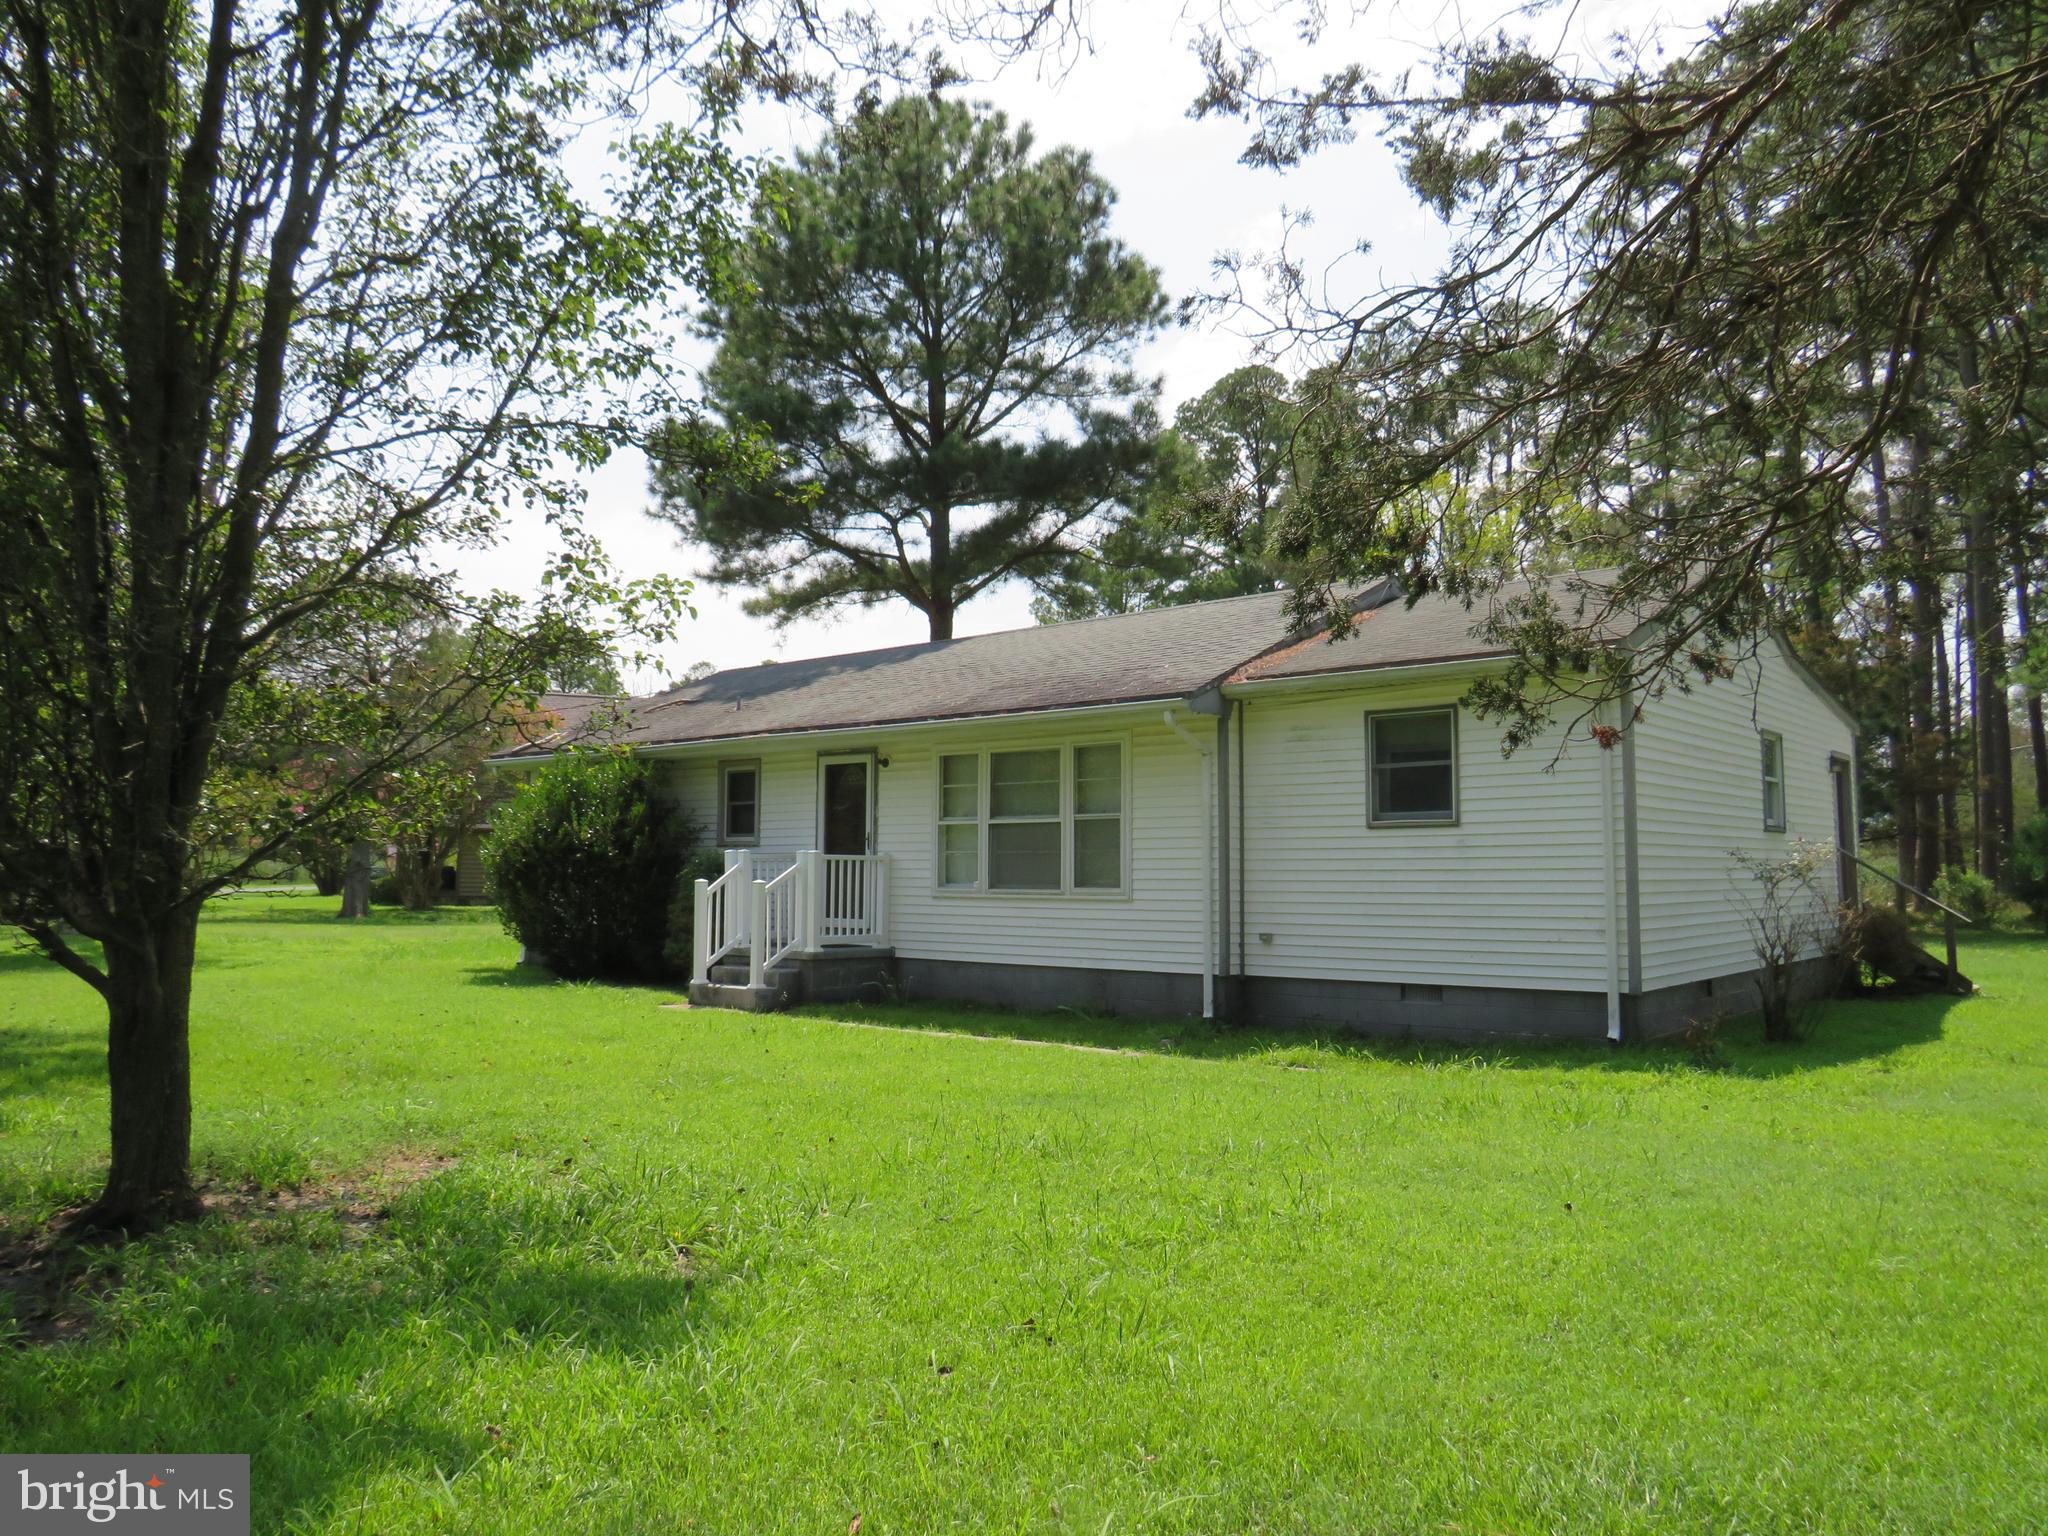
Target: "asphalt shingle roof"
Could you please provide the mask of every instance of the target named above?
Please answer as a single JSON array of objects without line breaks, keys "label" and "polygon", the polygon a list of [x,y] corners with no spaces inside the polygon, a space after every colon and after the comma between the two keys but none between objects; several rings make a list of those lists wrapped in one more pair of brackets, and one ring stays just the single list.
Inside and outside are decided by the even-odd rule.
[{"label": "asphalt shingle roof", "polygon": [[1316,634],[1246,663],[1233,674],[1232,681],[1248,681],[1507,655],[1509,648],[1485,640],[1478,631],[1499,607],[1526,595],[1537,585],[1547,586],[1566,622],[1591,626],[1607,640],[1621,639],[1637,627],[1638,617],[1615,608],[1606,598],[1606,585],[1613,571],[1591,571],[1556,577],[1509,582],[1471,604],[1436,593],[1410,606],[1398,597],[1356,613],[1350,635],[1336,641]]},{"label": "asphalt shingle roof", "polygon": [[[545,755],[579,730],[636,746],[658,746],[876,725],[995,716],[1098,705],[1182,699],[1214,683],[1317,674],[1502,653],[1473,636],[1484,611],[1435,595],[1410,608],[1385,584],[1361,593],[1353,634],[1339,642],[1291,633],[1283,591],[929,643],[727,670],[565,725],[562,734],[513,750],[505,756]],[[1503,599],[1526,583],[1501,589]]]}]

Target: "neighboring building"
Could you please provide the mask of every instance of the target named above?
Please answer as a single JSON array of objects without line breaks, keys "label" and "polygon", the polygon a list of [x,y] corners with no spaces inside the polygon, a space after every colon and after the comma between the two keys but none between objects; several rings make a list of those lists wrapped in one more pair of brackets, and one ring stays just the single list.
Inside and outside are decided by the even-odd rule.
[{"label": "neighboring building", "polygon": [[[1798,837],[1854,846],[1853,722],[1776,637],[1763,637],[1727,680],[1657,697],[1611,750],[1598,747],[1582,721],[1503,757],[1497,730],[1458,703],[1474,678],[1503,664],[1503,651],[1474,637],[1479,614],[1440,596],[1410,606],[1387,584],[1362,595],[1347,639],[1290,636],[1284,594],[1261,595],[906,647],[726,671],[629,705],[628,741],[728,857],[700,905],[697,1000],[763,1008],[885,979],[902,996],[1472,1037],[1496,1033],[1600,1039],[1665,1034],[1700,1014],[1754,1006],[1752,953],[1728,851],[1779,849]],[[1594,578],[1558,578],[1559,595],[1625,644],[1634,624],[1600,619]],[[545,741],[500,757],[501,768],[548,753]]]}]

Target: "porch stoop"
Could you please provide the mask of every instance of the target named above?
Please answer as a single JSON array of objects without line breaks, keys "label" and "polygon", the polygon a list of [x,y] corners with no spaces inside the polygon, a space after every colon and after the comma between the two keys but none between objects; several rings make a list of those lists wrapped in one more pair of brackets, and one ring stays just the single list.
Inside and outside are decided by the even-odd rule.
[{"label": "porch stoop", "polygon": [[756,1012],[782,1011],[806,1003],[871,1002],[884,1000],[895,987],[894,948],[845,946],[809,953],[791,953],[765,969],[762,985],[749,985],[750,957],[744,949],[730,951],[710,968],[707,979],[691,981],[687,995],[692,1005]]}]

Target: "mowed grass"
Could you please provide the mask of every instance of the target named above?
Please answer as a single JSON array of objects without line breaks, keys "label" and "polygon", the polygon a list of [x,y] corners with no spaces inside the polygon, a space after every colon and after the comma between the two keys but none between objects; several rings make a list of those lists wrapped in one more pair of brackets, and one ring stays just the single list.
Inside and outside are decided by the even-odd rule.
[{"label": "mowed grass", "polygon": [[[664,1010],[666,991],[537,982],[487,913],[393,914],[344,928],[317,898],[247,896],[217,904],[204,929],[195,1026],[199,1158],[220,1189],[305,1187],[271,1215],[220,1217],[118,1254],[76,1342],[0,1347],[0,1445],[16,1451],[248,1451],[261,1532],[489,1532],[936,1532],[2009,1532],[2048,1529],[2047,946],[2009,937],[1968,947],[1980,997],[1836,1005],[1803,1048],[1766,1048],[1738,1029],[1721,1072],[1650,1050],[1378,1050],[1073,1017],[1033,1019],[904,1008],[798,1018]],[[0,1202],[18,1229],[89,1192],[104,1133],[99,1012],[85,987],[35,958],[0,957]],[[317,1198],[337,1178],[356,1189],[353,1212]],[[1109,1048],[1084,1050],[974,1038],[978,1032]]]}]

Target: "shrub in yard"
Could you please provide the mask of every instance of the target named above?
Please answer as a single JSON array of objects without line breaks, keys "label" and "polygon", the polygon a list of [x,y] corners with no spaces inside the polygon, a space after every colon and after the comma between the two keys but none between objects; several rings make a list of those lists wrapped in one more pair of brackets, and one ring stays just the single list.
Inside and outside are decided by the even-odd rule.
[{"label": "shrub in yard", "polygon": [[1890,903],[1870,902],[1843,911],[1836,936],[1835,950],[1846,986],[1853,988],[1880,977],[1913,974],[1922,949],[1907,916]]},{"label": "shrub in yard", "polygon": [[1972,923],[1981,923],[1994,917],[2000,905],[2000,895],[1993,882],[1974,872],[1961,869],[1951,869],[1943,872],[1936,881],[1932,893],[1936,899],[1959,912]]},{"label": "shrub in yard", "polygon": [[1738,906],[1749,929],[1757,962],[1757,981],[1766,1041],[1793,1042],[1803,1038],[1817,1009],[1800,1003],[1799,970],[1812,958],[1834,955],[1839,914],[1825,887],[1835,867],[1835,846],[1798,839],[1780,857],[1757,855],[1741,849],[1731,850],[1731,881]]},{"label": "shrub in yard", "polygon": [[2038,922],[2048,928],[2048,809],[2038,812],[2018,829],[2015,839],[2011,869],[2014,894],[2027,905]]},{"label": "shrub in yard", "polygon": [[400,882],[396,875],[388,873],[373,879],[370,889],[370,899],[374,905],[396,906],[402,904],[402,896]]},{"label": "shrub in yard", "polygon": [[700,877],[708,881],[718,878],[724,871],[723,855],[717,849],[706,849],[693,854],[684,864],[668,906],[667,933],[662,954],[667,968],[673,975],[686,977],[691,973],[694,942],[695,881]]},{"label": "shrub in yard", "polygon": [[661,975],[669,912],[679,877],[695,848],[696,830],[667,802],[654,793],[648,768],[620,751],[571,751],[543,766],[498,814],[483,847],[488,890],[509,933],[544,956],[557,973],[569,977]]}]

